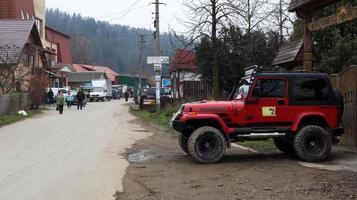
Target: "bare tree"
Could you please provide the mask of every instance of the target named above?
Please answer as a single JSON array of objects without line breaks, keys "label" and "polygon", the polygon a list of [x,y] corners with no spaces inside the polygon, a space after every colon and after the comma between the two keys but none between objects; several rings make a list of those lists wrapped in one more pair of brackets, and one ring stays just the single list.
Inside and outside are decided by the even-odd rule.
[{"label": "bare tree", "polygon": [[19,47],[14,44],[2,44],[0,47],[0,87],[2,91],[2,93],[8,93],[17,89],[16,86],[20,79],[17,75],[18,68],[20,60],[21,55],[21,51]]},{"label": "bare tree", "polygon": [[267,0],[235,0],[232,4],[232,8],[235,12],[235,24],[242,29],[246,31],[246,33],[250,34],[253,30],[258,29],[263,29],[267,27],[269,27],[269,22],[272,15],[274,11],[274,7],[272,5],[271,1]]},{"label": "bare tree", "polygon": [[218,40],[223,34],[220,33],[219,30],[224,27],[231,23],[230,16],[235,12],[231,7],[233,0],[185,0],[184,4],[186,8],[186,13],[189,19],[183,22],[190,29],[189,34],[192,41],[196,40],[196,39],[205,37],[211,40],[212,44],[212,62],[210,67],[212,71],[212,77],[213,95],[215,98],[219,98],[221,94],[220,83],[220,78],[218,58],[218,53],[219,49]]}]

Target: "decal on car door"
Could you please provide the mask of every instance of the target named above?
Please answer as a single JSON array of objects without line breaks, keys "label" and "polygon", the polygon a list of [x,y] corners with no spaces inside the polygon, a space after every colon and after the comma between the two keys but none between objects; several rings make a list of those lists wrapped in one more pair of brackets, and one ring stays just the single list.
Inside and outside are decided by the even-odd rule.
[{"label": "decal on car door", "polygon": [[276,117],[276,107],[262,107],[262,116],[265,117]]}]

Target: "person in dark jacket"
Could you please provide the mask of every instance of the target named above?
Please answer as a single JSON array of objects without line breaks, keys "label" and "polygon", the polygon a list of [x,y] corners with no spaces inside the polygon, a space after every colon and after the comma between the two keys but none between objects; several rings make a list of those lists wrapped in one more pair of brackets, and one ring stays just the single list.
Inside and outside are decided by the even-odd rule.
[{"label": "person in dark jacket", "polygon": [[83,106],[83,102],[85,98],[85,95],[83,91],[82,90],[81,88],[78,92],[76,97],[78,101],[77,106],[77,110],[80,110],[78,109],[82,110]]},{"label": "person in dark jacket", "polygon": [[130,96],[129,91],[126,91],[124,95],[125,97],[125,101],[128,102],[129,94]]},{"label": "person in dark jacket", "polygon": [[50,88],[49,92],[47,94],[47,103],[50,105],[52,105],[54,100],[54,98],[53,100],[54,94],[51,88]]}]

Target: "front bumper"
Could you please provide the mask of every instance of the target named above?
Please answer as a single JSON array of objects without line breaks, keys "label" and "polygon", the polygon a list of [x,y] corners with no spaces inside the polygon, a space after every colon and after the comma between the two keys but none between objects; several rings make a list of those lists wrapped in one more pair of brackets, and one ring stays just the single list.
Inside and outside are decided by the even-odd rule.
[{"label": "front bumper", "polygon": [[188,123],[177,120],[174,120],[176,121],[173,121],[172,126],[173,129],[179,132],[181,132],[187,129],[187,124]]}]

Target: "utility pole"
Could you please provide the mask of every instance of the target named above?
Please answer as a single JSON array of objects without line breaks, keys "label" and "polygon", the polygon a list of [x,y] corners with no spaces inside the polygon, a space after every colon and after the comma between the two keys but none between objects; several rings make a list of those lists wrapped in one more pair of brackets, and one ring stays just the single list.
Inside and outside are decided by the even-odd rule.
[{"label": "utility pole", "polygon": [[142,79],[144,75],[144,64],[143,60],[145,44],[146,40],[145,42],[144,35],[142,34],[140,34],[140,55],[139,60],[140,70],[139,87],[138,86],[139,90],[139,93],[142,86]]},{"label": "utility pole", "polygon": [[[161,1],[159,0],[155,0],[155,2],[153,3],[155,6],[155,18],[154,25],[156,29],[155,33],[154,34],[154,39],[156,39],[156,56],[161,56],[160,43],[160,5],[164,4],[159,2]],[[156,112],[159,113],[161,112],[161,108],[160,104],[161,104],[160,100],[161,76],[162,63],[158,63],[155,67],[155,72],[156,92]]]}]

